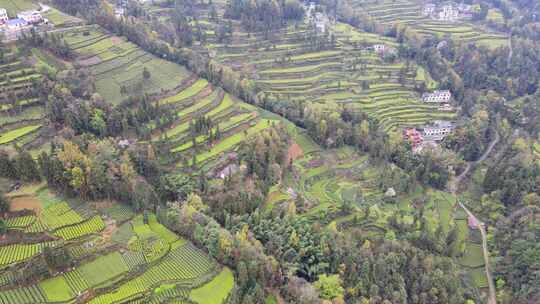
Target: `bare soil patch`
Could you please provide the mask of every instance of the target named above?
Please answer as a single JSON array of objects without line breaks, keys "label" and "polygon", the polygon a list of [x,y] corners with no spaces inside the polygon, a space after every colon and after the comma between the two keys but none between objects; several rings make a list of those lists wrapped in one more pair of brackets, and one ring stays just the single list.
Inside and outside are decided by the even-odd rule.
[{"label": "bare soil patch", "polygon": [[104,242],[110,242],[111,239],[113,234],[117,227],[116,226],[115,221],[111,220],[106,223],[107,227],[102,231],[102,237]]},{"label": "bare soil patch", "polygon": [[10,212],[12,212],[24,210],[31,210],[38,214],[41,212],[42,208],[42,204],[40,200],[34,196],[19,196],[11,199],[10,208]]},{"label": "bare soil patch", "polygon": [[287,155],[287,162],[288,164],[291,160],[295,160],[300,157],[303,156],[303,151],[301,147],[295,142],[293,142],[289,147]]}]

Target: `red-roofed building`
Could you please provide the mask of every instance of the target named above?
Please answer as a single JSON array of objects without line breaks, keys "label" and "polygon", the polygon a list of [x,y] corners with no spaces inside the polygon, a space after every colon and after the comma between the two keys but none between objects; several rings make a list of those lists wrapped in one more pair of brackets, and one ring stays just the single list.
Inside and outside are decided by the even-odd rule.
[{"label": "red-roofed building", "polygon": [[417,147],[422,144],[423,140],[423,138],[422,133],[417,130],[414,128],[408,128],[408,129],[403,130],[404,138],[410,141],[413,149]]}]

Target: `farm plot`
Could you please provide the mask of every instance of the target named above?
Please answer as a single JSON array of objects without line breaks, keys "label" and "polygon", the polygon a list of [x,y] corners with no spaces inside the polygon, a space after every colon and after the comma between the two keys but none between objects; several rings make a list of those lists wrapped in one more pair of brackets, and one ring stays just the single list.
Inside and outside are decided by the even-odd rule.
[{"label": "farm plot", "polygon": [[0,303],[5,304],[28,304],[43,303],[46,301],[44,293],[42,289],[37,286],[32,286],[28,287],[21,287],[17,289],[0,291]]},{"label": "farm plot", "polygon": [[25,10],[30,10],[39,8],[39,7],[36,1],[30,0],[0,0],[0,7],[5,8],[8,12],[9,15],[13,17],[18,13]]},{"label": "farm plot", "polygon": [[104,229],[105,225],[103,221],[100,216],[95,216],[81,223],[76,224],[72,226],[61,228],[55,231],[55,235],[60,237],[65,240],[70,240],[78,238],[89,235],[89,234],[96,233]]},{"label": "farm plot", "polygon": [[[3,54],[2,64],[0,64],[0,108],[0,147],[8,149],[8,145],[15,144],[21,147],[29,149],[38,149],[36,139],[40,138],[43,134],[42,129],[44,114],[43,104],[40,103],[37,95],[39,82],[42,76],[40,71],[42,71],[40,61],[33,53],[26,55],[18,55],[16,45],[0,47]],[[36,65],[30,65],[29,62],[37,61]],[[24,1],[21,1],[21,5],[24,6]],[[43,143],[39,142],[40,145],[45,144],[45,140]],[[18,4],[20,1],[14,1]]]},{"label": "farm plot", "polygon": [[154,286],[166,281],[171,282],[171,281],[184,282],[188,283],[204,275],[212,272],[216,265],[203,253],[190,244],[185,244],[174,249],[156,265],[150,268],[141,275],[130,281],[120,286],[110,293],[95,298],[89,303],[103,303],[124,302],[135,297],[148,290],[152,290]]},{"label": "farm plot", "polygon": [[68,284],[63,276],[59,276],[40,282],[39,286],[43,292],[47,301],[50,302],[64,302],[72,299],[75,295],[70,289]]},{"label": "farm plot", "polygon": [[[91,262],[83,265],[76,270],[78,273],[75,277],[79,276],[83,278],[85,282],[87,282],[89,287],[95,287],[100,285],[119,276],[128,271],[128,268],[122,256],[118,251],[107,255],[102,256]],[[85,284],[83,282],[78,284]]]},{"label": "farm plot", "polygon": [[[181,138],[186,136],[190,128],[190,124],[197,115],[195,115],[195,110],[201,106],[198,106],[199,102],[198,101],[191,106],[182,110],[184,116],[177,115],[180,119],[180,123],[174,124],[170,129],[166,130],[164,134],[166,138]],[[223,98],[217,107],[211,109],[203,115],[202,113],[198,116],[203,116],[211,119],[216,122],[216,116],[220,116],[225,113],[231,112],[236,109],[235,104],[232,99],[230,95],[225,94]],[[154,136],[154,141],[158,137]],[[208,105],[208,101],[204,103]],[[189,121],[185,119],[190,119]]]},{"label": "farm plot", "polygon": [[204,79],[200,79],[187,88],[181,91],[177,94],[166,98],[160,101],[161,104],[168,104],[181,102],[186,99],[190,98],[196,95],[200,92],[206,87],[208,86],[208,81]]},{"label": "farm plot", "polygon": [[36,215],[26,215],[28,216],[23,216],[11,218],[7,218],[5,221],[6,227],[9,229],[19,228],[23,228],[27,227],[37,220]]},{"label": "farm plot", "polygon": [[[36,200],[42,200],[46,208],[36,214],[9,218],[6,223],[14,229],[35,229],[35,233],[48,232],[70,241],[61,240],[31,244],[17,244],[0,247],[0,267],[5,271],[0,277],[0,303],[74,303],[79,295],[90,294],[89,300],[106,303],[116,300],[120,302],[129,302],[143,295],[149,296],[152,301],[179,298],[188,300],[191,289],[199,287],[208,282],[218,274],[219,266],[203,252],[179,237],[160,223],[154,214],[136,215],[128,206],[114,205],[99,209],[100,216],[92,209],[94,205],[72,201],[66,202],[50,193],[43,185],[20,188],[15,194],[20,195],[35,196]],[[65,248],[67,253],[76,261],[73,267],[64,272],[24,287],[17,284],[17,273],[7,267],[39,255],[45,247]],[[101,216],[109,220],[114,218],[124,223],[113,231],[112,237],[106,233],[87,235],[100,230],[105,226]],[[114,228],[115,221],[106,221]],[[160,286],[159,292],[153,291]]]},{"label": "farm plot", "polygon": [[273,123],[278,123],[278,121],[271,120],[267,119],[262,119],[254,125],[249,128],[243,132],[234,134],[222,140],[213,146],[208,150],[203,152],[196,155],[196,160],[197,164],[203,163],[227,151],[231,150],[244,141],[248,137],[258,133],[272,126]]},{"label": "farm plot", "polygon": [[[335,45],[322,50],[311,49],[306,38],[311,34],[307,24],[289,28],[283,33],[278,33],[269,41],[258,35],[253,35],[248,39],[239,25],[235,30],[231,43],[224,45],[215,42],[208,47],[221,62],[250,75],[262,90],[261,97],[269,100],[296,99],[309,102],[315,107],[324,112],[332,112],[346,104],[354,110],[363,111],[377,119],[386,131],[390,131],[403,126],[421,125],[436,119],[452,120],[455,116],[455,112],[442,112],[435,106],[425,106],[421,101],[417,88],[423,86],[431,91],[439,86],[422,67],[411,62],[387,61],[375,52],[367,49],[374,44],[383,44],[389,47],[397,48],[399,44],[394,39],[360,31],[346,24],[337,23],[331,27],[336,39]],[[183,143],[175,148],[177,152],[189,148],[191,143]],[[185,124],[181,130],[185,132],[188,128]],[[204,136],[197,139],[204,142]],[[387,6],[393,10],[392,5]]]},{"label": "farm plot", "polygon": [[52,242],[48,242],[33,244],[14,244],[0,247],[0,266],[4,266],[23,261],[32,257],[42,252],[43,248],[48,246],[53,247],[58,246],[59,242],[54,241]]},{"label": "farm plot", "polygon": [[222,304],[234,286],[234,277],[232,273],[228,268],[224,268],[219,274],[208,283],[199,288],[192,290],[190,294],[190,299],[200,304]]},{"label": "farm plot", "polygon": [[65,202],[61,202],[50,206],[43,211],[40,216],[40,219],[45,226],[46,227],[51,230],[55,230],[62,227],[77,224],[83,222],[84,218],[76,212]]},{"label": "farm plot", "polygon": [[40,127],[41,129],[41,125],[28,125],[30,126],[26,126],[11,130],[0,134],[0,145],[1,145],[14,142],[19,140],[25,136],[31,134],[31,133],[37,131]]},{"label": "farm plot", "polygon": [[185,68],[176,64],[163,60],[143,51],[135,45],[126,41],[122,38],[110,35],[97,27],[90,26],[80,29],[67,31],[64,36],[68,44],[78,55],[78,62],[89,67],[96,79],[96,89],[104,99],[114,104],[118,104],[123,100],[134,94],[153,94],[171,90],[180,85],[182,81],[190,75]]},{"label": "farm plot", "polygon": [[424,2],[412,0],[382,1],[360,0],[352,0],[353,8],[366,12],[377,21],[383,25],[387,26],[391,26],[395,24],[406,24],[420,35],[429,36],[435,36],[441,39],[448,37],[458,42],[471,43],[475,43],[491,48],[496,48],[500,46],[504,46],[508,44],[507,37],[499,33],[490,33],[478,25],[471,23],[467,20],[458,20],[451,22],[435,20],[422,15],[422,11]]}]

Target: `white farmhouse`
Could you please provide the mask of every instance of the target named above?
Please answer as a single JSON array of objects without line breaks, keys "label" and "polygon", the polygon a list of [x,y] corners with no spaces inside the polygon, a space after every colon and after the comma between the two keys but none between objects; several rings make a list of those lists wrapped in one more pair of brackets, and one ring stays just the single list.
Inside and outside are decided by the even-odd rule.
[{"label": "white farmhouse", "polygon": [[435,121],[432,126],[427,126],[423,128],[423,136],[430,139],[434,141],[439,141],[443,139],[452,131],[454,127],[452,123],[451,122],[443,121]]},{"label": "white farmhouse", "polygon": [[39,12],[35,11],[23,11],[17,14],[17,16],[18,18],[23,20],[27,22],[29,24],[39,23],[43,21],[43,17],[42,16]]},{"label": "white farmhouse", "polygon": [[2,25],[6,23],[9,19],[6,9],[2,8],[0,8],[0,25]]},{"label": "white farmhouse", "polygon": [[450,101],[451,97],[452,96],[450,91],[448,90],[437,90],[432,93],[424,93],[422,96],[423,101],[427,103],[447,103]]},{"label": "white farmhouse", "polygon": [[388,53],[397,53],[397,50],[393,47],[388,46],[383,44],[376,44],[372,46],[372,47],[375,52],[380,55],[384,55]]},{"label": "white farmhouse", "polygon": [[315,27],[316,28],[318,32],[325,33],[327,25],[329,22],[328,18],[323,13],[319,12],[315,13],[313,20]]},{"label": "white farmhouse", "polygon": [[373,48],[376,53],[383,53],[386,49],[386,45],[382,44],[377,44],[373,45]]},{"label": "white farmhouse", "polygon": [[458,19],[459,15],[459,10],[455,8],[454,7],[453,5],[449,4],[443,6],[441,11],[439,13],[439,20],[444,21],[454,21]]},{"label": "white farmhouse", "polygon": [[430,16],[435,12],[436,6],[436,5],[432,3],[428,3],[423,7],[422,14],[424,16]]},{"label": "white farmhouse", "polygon": [[116,7],[114,11],[115,15],[115,16],[117,19],[121,19],[125,14],[125,9],[122,7]]}]

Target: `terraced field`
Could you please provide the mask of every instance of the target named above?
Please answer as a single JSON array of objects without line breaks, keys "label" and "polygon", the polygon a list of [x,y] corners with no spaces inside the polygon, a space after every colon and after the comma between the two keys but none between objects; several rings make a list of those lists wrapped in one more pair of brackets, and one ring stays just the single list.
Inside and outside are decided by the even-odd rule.
[{"label": "terraced field", "polygon": [[[30,244],[17,244],[0,247],[0,288],[0,304],[66,303],[85,302],[94,303],[167,303],[174,301],[203,304],[212,303],[220,304],[228,295],[234,286],[234,278],[230,270],[222,267],[190,243],[182,239],[159,223],[155,215],[149,213],[147,223],[142,215],[135,215],[127,206],[119,205],[98,210],[91,209],[85,204],[67,203],[60,199],[45,201],[39,200],[48,196],[41,193],[47,188],[29,187],[19,191],[38,199],[43,205],[48,204],[40,213],[7,218],[7,223],[10,231],[18,230],[35,236],[46,232],[50,235],[56,235],[58,239]],[[45,247],[58,248],[65,248],[70,256],[77,259],[76,265],[61,273],[50,275],[36,283],[20,285],[18,281],[21,274],[16,268],[33,257],[38,257]],[[127,242],[122,244],[114,241],[120,233]],[[124,224],[116,228],[116,219],[123,220]],[[42,230],[34,229],[30,232],[27,228],[40,226]],[[218,293],[211,292],[217,285],[220,289]],[[106,226],[110,232],[100,233]],[[108,219],[106,225],[101,217]],[[112,231],[112,240],[107,236]],[[127,230],[120,227],[130,227]]]},{"label": "terraced field", "polygon": [[[193,164],[194,158],[197,165],[204,169],[209,169],[226,157],[227,153],[232,151],[249,136],[269,127],[278,120],[271,119],[261,119],[261,110],[244,103],[226,93],[221,89],[213,86],[203,79],[193,79],[180,88],[155,102],[174,108],[176,112],[176,120],[165,130],[153,130],[153,140],[163,142],[173,154],[175,160],[180,167]],[[195,122],[202,119],[210,123],[205,131],[195,132]]]},{"label": "terraced field", "polygon": [[26,54],[21,55],[17,54],[17,50],[14,46],[2,48],[5,55],[0,63],[0,147],[7,149],[15,145],[30,149],[36,149],[44,143],[40,138],[42,131],[44,122],[44,110],[42,101],[38,100],[39,82],[42,76],[38,70],[40,68],[39,64],[31,66],[28,62],[34,60],[41,62],[34,54]]},{"label": "terraced field", "polygon": [[[337,23],[331,26],[331,31],[335,38],[335,44],[319,49],[311,44],[313,31],[307,23],[288,27],[272,33],[272,37],[267,39],[263,33],[246,33],[237,21],[231,19],[234,29],[230,42],[219,43],[214,35],[207,35],[207,43],[196,47],[205,49],[212,58],[249,76],[261,90],[260,97],[275,100],[283,99],[305,101],[324,112],[334,111],[346,106],[354,110],[362,110],[378,119],[386,131],[405,126],[421,125],[436,119],[452,120],[456,113],[440,111],[437,106],[429,105],[420,102],[418,90],[422,87],[428,90],[436,89],[438,85],[423,68],[412,62],[385,59],[370,48],[373,44],[383,44],[389,47],[398,48],[398,43],[393,39],[359,31],[345,24]],[[205,17],[204,8],[199,14],[207,29],[215,31],[217,25]],[[177,151],[181,151],[190,144],[176,146]],[[187,129],[186,124],[173,132]],[[217,4],[220,15],[224,6]],[[148,11],[153,12],[152,7],[148,3]],[[164,99],[166,104],[171,99]],[[203,141],[203,136],[197,140]]]},{"label": "terraced field", "polygon": [[367,13],[380,24],[388,26],[396,24],[404,24],[408,25],[418,33],[425,36],[430,35],[441,38],[448,36],[456,41],[466,43],[477,43],[492,48],[507,45],[508,42],[506,36],[496,33],[492,33],[466,20],[461,20],[452,22],[433,20],[426,16],[422,16],[423,1],[413,0],[385,0],[381,1],[367,0],[350,0],[354,9]]},{"label": "terraced field", "polygon": [[[171,90],[179,86],[190,75],[185,68],[176,64],[158,58],[144,51],[135,45],[122,38],[110,35],[97,26],[87,26],[87,27],[67,30],[63,35],[68,44],[77,55],[78,64],[89,68],[96,80],[96,89],[104,99],[116,105],[133,94],[155,94]],[[144,79],[142,71],[147,71],[151,77]]]}]

